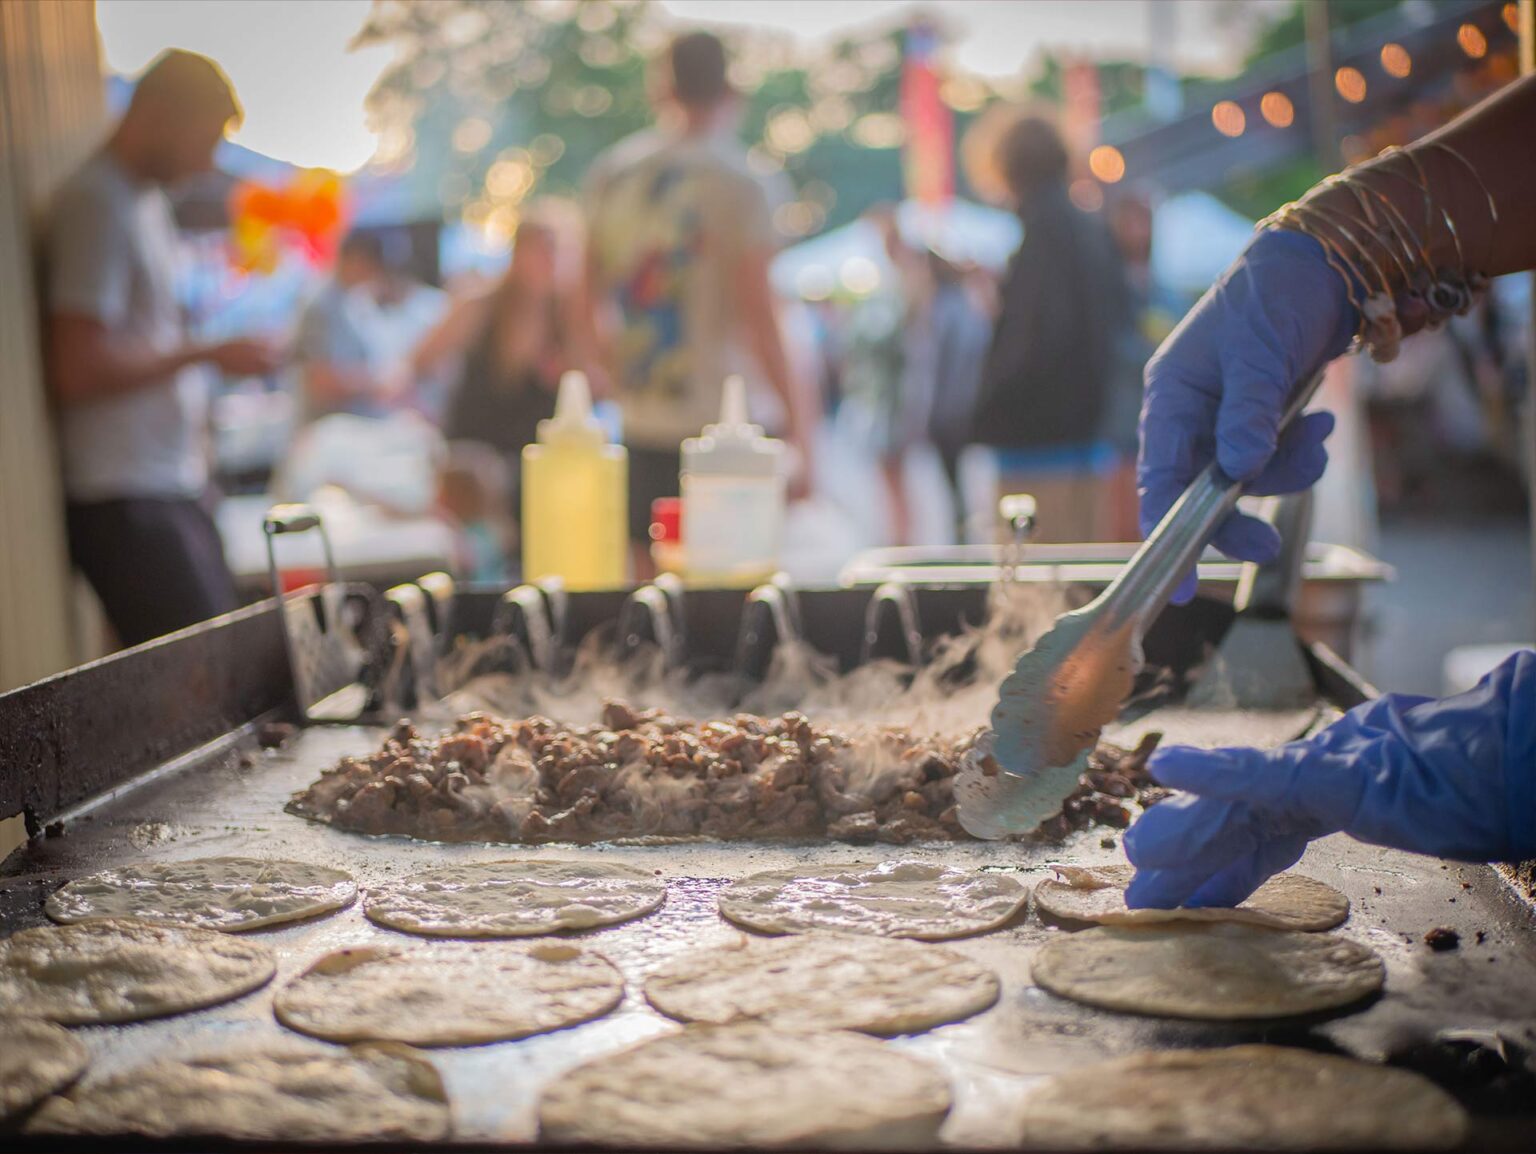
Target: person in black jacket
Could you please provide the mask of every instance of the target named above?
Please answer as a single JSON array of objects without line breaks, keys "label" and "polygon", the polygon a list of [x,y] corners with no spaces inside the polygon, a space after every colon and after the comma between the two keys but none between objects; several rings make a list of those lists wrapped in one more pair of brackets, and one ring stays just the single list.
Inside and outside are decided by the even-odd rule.
[{"label": "person in black jacket", "polygon": [[1033,491],[1040,508],[1040,536],[1054,540],[1093,540],[1103,522],[1098,476],[1112,468],[1116,454],[1104,435],[1108,396],[1118,365],[1118,340],[1130,319],[1127,288],[1109,233],[1097,216],[1078,209],[1068,194],[1069,155],[1055,126],[1039,116],[1016,114],[997,134],[988,158],[994,180],[1018,209],[1024,236],[1003,277],[997,319],[982,373],[974,426],[975,441],[997,447],[1004,491]]}]

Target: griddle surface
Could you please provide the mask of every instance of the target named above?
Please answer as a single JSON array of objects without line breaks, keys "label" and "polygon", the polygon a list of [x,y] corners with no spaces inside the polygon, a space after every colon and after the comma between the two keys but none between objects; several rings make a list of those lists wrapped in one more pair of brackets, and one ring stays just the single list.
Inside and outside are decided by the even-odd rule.
[{"label": "griddle surface", "polygon": [[[1121,859],[1119,850],[1100,847],[1103,830],[1085,830],[1064,847],[963,843],[901,847],[832,844],[716,843],[660,846],[446,845],[350,835],[283,813],[285,800],[336,758],[376,748],[382,729],[349,727],[306,729],[282,751],[259,752],[248,729],[67,822],[61,837],[37,839],[8,858],[0,872],[0,933],[45,923],[41,901],[63,881],[112,864],[228,854],[291,858],[347,868],[365,887],[442,863],[518,856],[618,861],[654,870],[669,881],[663,909],[643,920],[577,935],[611,958],[629,983],[623,1005],[601,1020],[518,1042],[430,1052],[452,1095],[459,1142],[533,1140],[539,1088],[577,1063],[672,1027],[643,1000],[643,978],[673,955],[735,932],[717,915],[713,895],[730,880],[762,869],[905,857],[1013,871],[1038,881],[1051,860],[1088,864]],[[948,945],[996,969],[1004,982],[1000,1004],[971,1020],[890,1043],[943,1064],[955,1088],[956,1106],[942,1136],[952,1145],[984,1147],[1011,1143],[1014,1112],[1032,1080],[1062,1069],[1144,1049],[1263,1041],[1335,1049],[1375,1061],[1444,1029],[1504,1030],[1507,1035],[1536,1039],[1536,942],[1529,913],[1488,867],[1441,862],[1331,837],[1315,844],[1297,869],[1343,889],[1354,904],[1350,920],[1338,931],[1379,951],[1389,970],[1385,996],[1357,1013],[1298,1022],[1235,1024],[1181,1022],[1100,1012],[1055,998],[1030,984],[1028,962],[1035,948],[1057,930],[1034,914],[1001,931]],[[95,1075],[154,1057],[247,1040],[295,1038],[271,1017],[272,992],[327,950],[384,939],[410,940],[366,921],[359,905],[332,917],[252,935],[277,951],[280,969],[275,984],[226,1006],[157,1022],[76,1030],[92,1051]],[[1531,1122],[1526,1118],[1480,1121],[1473,1147],[1521,1149]],[[1441,924],[1460,931],[1461,949],[1436,954],[1421,942],[1425,931]]]}]

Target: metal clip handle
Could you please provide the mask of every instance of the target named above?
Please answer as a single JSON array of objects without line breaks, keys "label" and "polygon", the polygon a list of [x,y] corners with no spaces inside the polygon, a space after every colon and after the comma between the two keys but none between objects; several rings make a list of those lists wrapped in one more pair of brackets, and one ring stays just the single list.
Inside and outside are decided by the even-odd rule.
[{"label": "metal clip handle", "polygon": [[737,672],[753,680],[760,680],[766,675],[776,647],[798,644],[801,638],[798,598],[791,585],[775,580],[753,588],[745,600],[736,646],[735,668]]},{"label": "metal clip handle", "polygon": [[[263,521],[270,578],[284,632],[297,704],[308,721],[354,721],[368,706],[369,690],[361,681],[369,654],[359,641],[346,613],[348,594],[340,580],[331,546],[319,513],[301,503],[272,506]],[[276,555],[276,537],[318,531],[323,545],[327,580],[314,597],[284,596]]]},{"label": "metal clip handle", "polygon": [[263,522],[270,579],[274,596],[282,597],[282,586],[276,558],[275,540],[278,535],[299,534],[313,530],[319,533],[324,553],[328,585],[339,584],[339,574],[329,538],[320,515],[308,505],[294,503],[274,505],[268,511]]},{"label": "metal clip handle", "polygon": [[875,591],[866,609],[864,634],[861,647],[860,663],[867,664],[879,658],[893,658],[914,668],[921,663],[923,646],[914,593],[909,585],[896,581],[882,583]]},{"label": "metal clip handle", "polygon": [[627,598],[621,609],[618,624],[618,642],[623,656],[633,655],[646,640],[653,642],[661,652],[664,668],[674,669],[682,659],[680,631],[674,617],[674,605],[664,590],[652,583],[638,589]]}]

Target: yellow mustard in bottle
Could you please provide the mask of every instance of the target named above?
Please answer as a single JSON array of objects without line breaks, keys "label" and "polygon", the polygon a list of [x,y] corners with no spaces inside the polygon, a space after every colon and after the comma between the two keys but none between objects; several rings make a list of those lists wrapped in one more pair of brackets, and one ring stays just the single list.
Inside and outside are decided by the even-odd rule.
[{"label": "yellow mustard in bottle", "polygon": [[626,581],[628,557],[627,512],[627,452],[622,446],[608,443],[602,426],[593,415],[587,378],[573,370],[562,375],[553,418],[539,423],[535,443],[524,447],[522,458],[522,536],[523,580],[558,577],[567,588],[575,591],[623,587]]}]

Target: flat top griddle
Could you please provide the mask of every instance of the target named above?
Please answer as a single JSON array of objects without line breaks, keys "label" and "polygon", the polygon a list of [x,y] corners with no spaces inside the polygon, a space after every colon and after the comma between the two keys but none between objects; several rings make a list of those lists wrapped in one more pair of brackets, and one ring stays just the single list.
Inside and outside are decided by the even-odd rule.
[{"label": "flat top griddle", "polygon": [[[291,858],[344,867],[366,886],[445,862],[518,856],[619,861],[654,870],[668,880],[667,904],[643,920],[577,935],[609,957],[625,974],[628,989],[622,1006],[596,1022],[518,1042],[428,1052],[444,1076],[454,1103],[457,1144],[526,1143],[535,1139],[534,1104],[541,1087],[576,1063],[673,1027],[644,1001],[640,983],[662,961],[734,930],[715,912],[714,895],[729,880],[765,868],[908,857],[1010,871],[1038,880],[1051,860],[1090,863],[1119,860],[1120,851],[1100,846],[1108,830],[1084,830],[1065,845],[950,843],[901,847],[756,842],[623,846],[444,845],[348,834],[283,813],[283,802],[338,757],[376,748],[384,730],[365,726],[307,728],[280,750],[261,751],[250,724],[117,795],[66,817],[61,836],[35,838],[0,866],[0,935],[45,922],[40,903],[61,882],[115,863],[228,854]],[[1530,913],[1490,867],[1441,862],[1331,837],[1315,844],[1297,869],[1343,889],[1354,905],[1350,920],[1338,931],[1379,951],[1388,968],[1386,995],[1358,1012],[1316,1019],[1248,1024],[1196,1023],[1095,1011],[1052,996],[1030,984],[1029,955],[1056,930],[1033,913],[998,932],[950,944],[998,971],[1004,986],[999,1004],[971,1020],[889,1043],[941,1063],[952,1081],[957,1103],[941,1137],[953,1146],[979,1148],[1010,1144],[1016,1107],[1033,1081],[1056,1071],[1137,1050],[1261,1041],[1333,1050],[1375,1060],[1429,1053],[1429,1042],[1447,1030],[1536,1042],[1536,942]],[[272,992],[322,953],[341,946],[408,937],[372,926],[356,907],[332,917],[254,935],[279,953],[279,975],[274,985],[226,1006],[161,1021],[75,1031],[92,1050],[96,1075],[149,1059],[258,1038],[299,1040],[271,1017]],[[1536,1100],[1511,1114],[1480,1068],[1439,1070],[1442,1083],[1495,1109],[1475,1114],[1474,1148],[1528,1149]],[[1437,925],[1460,932],[1460,949],[1435,954],[1421,937]],[[6,1135],[5,1148],[86,1149],[89,1141],[50,1142]]]}]

